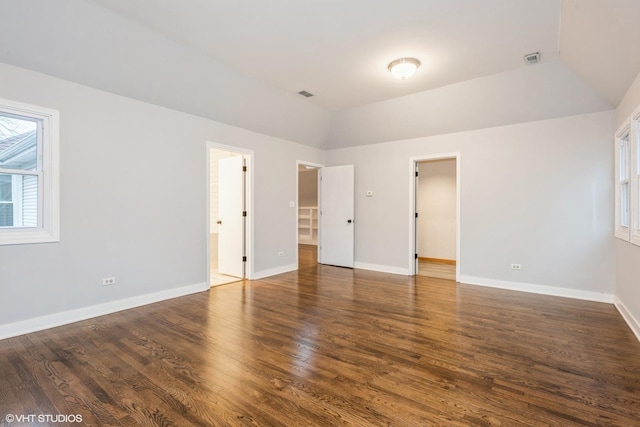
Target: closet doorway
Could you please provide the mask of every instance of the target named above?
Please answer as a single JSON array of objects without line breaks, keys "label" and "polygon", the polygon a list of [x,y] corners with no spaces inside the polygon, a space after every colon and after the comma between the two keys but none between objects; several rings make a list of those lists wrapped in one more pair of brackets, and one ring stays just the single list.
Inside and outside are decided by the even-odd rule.
[{"label": "closet doorway", "polygon": [[414,259],[413,268],[416,275],[449,280],[457,280],[459,276],[459,167],[458,154],[415,160],[412,162],[415,170],[414,185],[414,230],[413,255]]},{"label": "closet doorway", "polygon": [[248,254],[251,246],[250,198],[251,190],[250,170],[251,153],[240,151],[230,147],[207,143],[208,185],[208,219],[207,252],[209,284],[215,286],[229,283],[248,278],[250,274]]},{"label": "closet doorway", "polygon": [[319,223],[319,171],[322,166],[320,165],[302,162],[297,162],[297,236],[298,250],[297,263],[298,269],[316,266],[318,263],[318,245],[320,234]]}]

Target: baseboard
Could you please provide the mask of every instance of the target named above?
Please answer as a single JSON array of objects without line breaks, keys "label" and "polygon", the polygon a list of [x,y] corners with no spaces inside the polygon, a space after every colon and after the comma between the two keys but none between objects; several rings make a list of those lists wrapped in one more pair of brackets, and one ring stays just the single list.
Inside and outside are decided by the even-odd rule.
[{"label": "baseboard", "polygon": [[254,273],[252,280],[257,280],[272,276],[289,272],[297,270],[297,266],[295,264],[291,264],[286,266],[278,267],[266,270],[259,271]]},{"label": "baseboard", "polygon": [[418,257],[418,260],[421,261],[437,263],[448,265],[456,265],[456,260],[425,257]]},{"label": "baseboard", "polygon": [[636,338],[640,341],[640,323],[631,313],[626,307],[622,301],[616,296],[614,298],[614,304],[617,309],[634,334],[635,334]]},{"label": "baseboard", "polygon": [[540,285],[483,278],[462,275],[460,278],[460,283],[490,287],[517,291],[570,298],[597,302],[614,303],[614,295],[601,293],[566,288],[562,288]]},{"label": "baseboard", "polygon": [[4,339],[59,326],[76,322],[141,306],[208,290],[210,286],[205,282],[197,284],[181,287],[124,299],[81,308],[34,318],[20,321],[8,324],[0,325],[0,339]]},{"label": "baseboard", "polygon": [[374,264],[359,262],[354,262],[354,268],[374,271],[379,272],[395,274],[404,275],[409,275],[409,270],[405,268]]}]

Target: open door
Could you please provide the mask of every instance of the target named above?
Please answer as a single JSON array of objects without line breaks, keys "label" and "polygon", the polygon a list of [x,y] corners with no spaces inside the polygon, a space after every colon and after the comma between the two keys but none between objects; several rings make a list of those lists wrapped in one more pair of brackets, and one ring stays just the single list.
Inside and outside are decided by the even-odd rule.
[{"label": "open door", "polygon": [[354,165],[346,165],[345,166],[325,167],[320,170],[320,187],[321,191],[320,198],[321,205],[320,210],[320,263],[344,267],[353,268],[354,264]]},{"label": "open door", "polygon": [[218,273],[243,278],[245,261],[244,247],[245,217],[243,213],[245,209],[244,204],[244,156],[236,156],[219,160],[218,203],[219,214],[218,227]]}]

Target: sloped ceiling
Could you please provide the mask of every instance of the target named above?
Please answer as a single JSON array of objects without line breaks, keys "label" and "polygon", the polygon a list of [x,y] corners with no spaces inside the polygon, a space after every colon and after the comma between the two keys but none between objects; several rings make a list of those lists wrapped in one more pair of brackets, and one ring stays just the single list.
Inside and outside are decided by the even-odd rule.
[{"label": "sloped ceiling", "polygon": [[613,107],[617,107],[629,87],[640,71],[640,0],[563,0],[562,7],[560,39],[560,57],[567,66],[605,98]]},{"label": "sloped ceiling", "polygon": [[[270,135],[321,148],[345,146],[446,132],[613,109],[618,103],[640,69],[636,23],[640,21],[638,0],[349,0],[245,0],[239,1],[217,0],[0,0],[0,62],[34,70],[75,82]],[[416,56],[424,63],[414,77],[405,81],[393,80],[386,68],[389,61],[402,56]],[[452,119],[465,101],[461,88],[473,88],[479,101],[463,106],[468,115]],[[542,64],[524,66],[522,54],[541,51]],[[371,121],[385,130],[369,139]],[[307,99],[296,94],[301,89],[316,95]],[[428,126],[419,111],[430,111]],[[399,106],[412,108],[408,118],[403,114]]]},{"label": "sloped ceiling", "polygon": [[[153,0],[94,0],[106,7],[181,42],[194,47],[219,60],[283,90],[294,93],[304,89],[316,95],[308,101],[334,111],[444,86],[521,67],[523,54],[539,51],[549,60],[557,57],[560,0],[348,0],[249,0],[237,1],[219,0],[197,1]],[[418,73],[407,82],[393,79],[387,69],[389,61],[405,56],[418,57],[423,64]]]}]

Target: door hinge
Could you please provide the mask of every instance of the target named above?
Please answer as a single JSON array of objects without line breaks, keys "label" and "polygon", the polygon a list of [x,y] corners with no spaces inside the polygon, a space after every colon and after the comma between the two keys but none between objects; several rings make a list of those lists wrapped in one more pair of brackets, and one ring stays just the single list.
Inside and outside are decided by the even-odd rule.
[{"label": "door hinge", "polygon": [[414,256],[414,259],[418,259],[418,255],[417,252]]},{"label": "door hinge", "polygon": [[242,216],[245,217],[247,216],[247,211],[243,211]]},{"label": "door hinge", "polygon": [[247,257],[245,256],[243,256],[242,259],[243,262],[246,262],[247,261]]},{"label": "door hinge", "polygon": [[247,171],[247,166],[244,166],[243,164],[242,171],[245,172]]},{"label": "door hinge", "polygon": [[415,214],[415,218],[418,218],[418,214],[417,211]]},{"label": "door hinge", "polygon": [[419,176],[419,172],[417,170],[415,173],[416,178],[417,177]]}]

